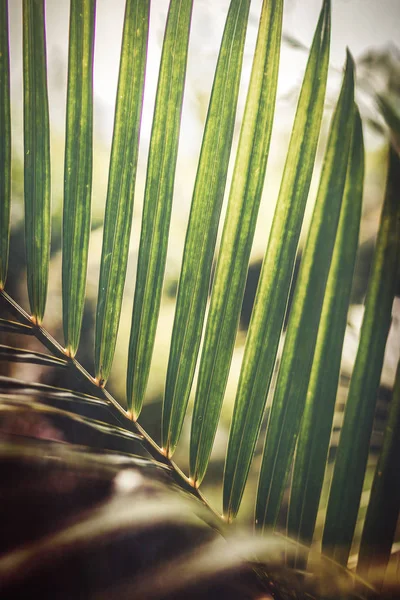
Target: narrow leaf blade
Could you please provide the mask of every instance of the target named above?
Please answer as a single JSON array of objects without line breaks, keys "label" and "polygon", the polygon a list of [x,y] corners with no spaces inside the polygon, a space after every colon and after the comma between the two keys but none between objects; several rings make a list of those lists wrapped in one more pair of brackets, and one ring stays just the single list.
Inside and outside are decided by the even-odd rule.
[{"label": "narrow leaf blade", "polygon": [[50,187],[51,183],[50,162],[49,118],[47,82],[44,1],[24,0],[23,5],[23,69],[24,91],[24,154],[25,239],[26,249],[28,293],[33,320],[40,324],[44,316],[47,293],[50,252]]},{"label": "narrow leaf blade", "polygon": [[15,321],[13,321],[6,319],[0,318],[0,331],[10,333],[20,333],[22,334],[33,335],[34,328]]},{"label": "narrow leaf blade", "polygon": [[357,518],[363,483],[367,462],[377,396],[387,337],[390,328],[392,305],[398,283],[400,264],[400,160],[395,150],[390,147],[389,156],[389,165],[386,196],[384,201],[367,295],[358,351],[350,385],[328,502],[327,512],[322,541],[324,552],[342,565],[347,563]]},{"label": "narrow leaf blade", "polygon": [[95,0],[72,0],[70,11],[69,56],[67,103],[66,140],[64,178],[63,241],[62,258],[62,287],[64,336],[67,353],[72,357],[76,353],[79,343],[84,304],[89,239],[92,175],[93,92],[93,60],[95,13]]},{"label": "narrow leaf blade", "polygon": [[223,499],[223,509],[229,520],[235,516],[239,508],[259,431],[267,393],[270,383],[283,322],[287,296],[289,290],[298,241],[313,170],[324,104],[329,57],[330,27],[330,2],[325,2],[317,26],[301,90],[274,218],[262,269],[247,339],[232,421],[225,467]]},{"label": "narrow leaf blade", "polygon": [[327,458],[340,370],[341,358],[357,248],[361,214],[364,172],[364,149],[361,119],[356,106],[355,111],[352,143],[342,206],[332,261],[327,284],[316,346],[296,453],[289,506],[288,522],[289,536],[310,545],[313,536]]},{"label": "narrow leaf blade", "polygon": [[400,454],[400,361],[398,364],[387,426],[381,452],[376,469],[361,539],[357,569],[357,573],[363,577],[368,577],[370,568],[375,573],[379,573],[379,581],[374,577],[374,585],[381,585],[390,556],[400,510],[400,483],[398,475],[398,462]]},{"label": "narrow leaf blade", "polygon": [[148,35],[149,13],[149,0],[127,0],[126,5],[113,137],[108,186],[96,318],[95,341],[95,367],[96,377],[100,385],[104,385],[110,373],[116,343],[126,272],[133,207],[144,84]]},{"label": "narrow leaf blade", "polygon": [[50,355],[34,351],[16,348],[0,344],[0,359],[14,362],[18,362],[36,364],[43,366],[57,366],[64,367],[68,365],[67,361]]},{"label": "narrow leaf blade", "polygon": [[231,361],[246,280],[248,264],[263,187],[269,149],[275,105],[280,52],[283,4],[282,0],[270,2],[265,1],[263,5],[251,78],[231,187],[227,213],[216,270],[201,359],[192,424],[190,447],[190,474],[197,486],[201,483],[207,467],[217,427]]},{"label": "narrow leaf blade", "polygon": [[234,127],[244,45],[250,0],[231,0],[217,65],[202,146],[185,243],[184,254],[179,286],[167,374],[162,423],[162,445],[169,456],[173,454],[180,435],[191,387],[198,354],[209,287],[211,269],[221,208],[225,187]]},{"label": "narrow leaf blade", "polygon": [[276,387],[268,423],[256,503],[256,523],[260,528],[275,527],[293,456],[305,402],[325,290],[338,224],[346,177],[347,166],[353,127],[354,95],[354,82],[353,61],[348,52],[345,74],[337,106],[333,116],[314,210],[295,290]]},{"label": "narrow leaf blade", "polygon": [[1,175],[0,182],[0,289],[4,288],[7,276],[9,246],[10,226],[11,182],[11,120],[10,97],[10,74],[8,4],[7,0],[0,0],[0,171]]},{"label": "narrow leaf blade", "polygon": [[192,1],[182,0],[172,0],[170,4],[163,47],[148,163],[141,234],[129,348],[129,354],[127,380],[127,395],[128,405],[136,420],[141,410],[149,373],[160,306],[167,250],[181,118],[192,7]]}]

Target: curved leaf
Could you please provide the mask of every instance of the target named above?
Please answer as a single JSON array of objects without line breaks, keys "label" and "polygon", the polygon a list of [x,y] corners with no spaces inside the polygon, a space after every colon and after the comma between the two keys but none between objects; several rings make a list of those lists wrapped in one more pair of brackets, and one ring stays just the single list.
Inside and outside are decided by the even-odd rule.
[{"label": "curved leaf", "polygon": [[167,373],[162,422],[162,444],[165,452],[169,457],[173,454],[179,438],[186,410],[198,354],[210,281],[210,276],[221,208],[224,194],[234,127],[246,29],[250,0],[232,0],[229,9],[219,55],[203,139],[186,237],[182,267],[180,278]]},{"label": "curved leaf", "polygon": [[0,345],[0,359],[7,360],[13,362],[19,362],[35,364],[46,366],[57,366],[64,367],[68,365],[68,361],[50,355],[23,349],[15,348],[1,344]]},{"label": "curved leaf", "polygon": [[364,171],[364,147],[361,121],[357,106],[355,109],[353,135],[342,206],[331,266],[327,283],[313,362],[296,452],[289,505],[288,522],[289,535],[311,545],[315,525],[327,458],[340,371],[341,359],[354,267],[356,258],[362,203]]},{"label": "curved leaf", "polygon": [[387,337],[391,322],[391,312],[400,272],[400,159],[395,150],[390,148],[387,186],[368,289],[358,351],[350,385],[329,496],[322,542],[324,552],[342,565],[347,563],[355,528],[367,462],[377,396],[384,356]]},{"label": "curved leaf", "polygon": [[298,241],[312,175],[324,104],[329,57],[330,29],[330,2],[325,1],[316,29],[301,90],[272,227],[260,277],[256,298],[247,338],[231,427],[224,476],[223,509],[229,520],[235,516],[239,508],[259,431],[267,393],[272,375],[282,326]]},{"label": "curved leaf", "polygon": [[[86,445],[89,438],[91,446],[107,449],[113,449],[126,452],[129,447],[126,442],[141,442],[142,436],[136,433],[131,432],[126,429],[87,417],[75,414],[69,411],[44,405],[39,402],[32,402],[31,398],[0,393],[0,412],[3,416],[8,413],[17,417],[15,421],[11,420],[11,433],[19,433],[18,426],[25,421],[29,429],[30,423],[30,417],[35,418],[42,416],[47,417],[55,426],[56,431],[64,432],[69,442],[75,444]],[[4,420],[1,425],[1,433],[7,433],[7,426],[5,429]],[[17,431],[14,431],[14,422],[16,422]],[[23,416],[22,420],[18,421],[18,416]],[[45,432],[42,436],[46,439]]]},{"label": "curved leaf", "polygon": [[68,77],[66,135],[64,182],[62,273],[63,323],[66,352],[73,357],[78,349],[84,305],[89,238],[92,177],[93,88],[93,59],[95,16],[95,0],[71,0],[70,12],[69,56]]},{"label": "curved leaf", "polygon": [[34,330],[33,327],[19,323],[20,322],[13,321],[6,319],[0,318],[0,331],[11,333],[19,333],[23,334],[32,335]]},{"label": "curved leaf", "polygon": [[133,207],[143,95],[148,35],[149,9],[149,0],[127,0],[126,5],[117,95],[105,217],[96,320],[95,339],[95,367],[96,377],[100,385],[104,385],[110,373],[116,343],[126,272]]},{"label": "curved leaf", "polygon": [[183,98],[192,7],[192,0],[171,0],[164,39],[149,154],[142,224],[130,339],[127,379],[127,396],[128,406],[136,420],[141,410],[149,373],[159,312],[167,251],[172,202]]},{"label": "curved leaf", "polygon": [[283,5],[282,0],[269,2],[265,1],[263,5],[251,78],[233,176],[228,206],[216,270],[201,359],[192,423],[190,447],[190,474],[196,486],[201,483],[207,467],[217,427],[231,361],[245,285],[248,264],[264,182],[274,114],[279,63]]},{"label": "curved leaf", "polygon": [[333,116],[315,205],[296,286],[272,405],[269,417],[258,487],[256,506],[256,525],[263,529],[268,526],[275,527],[292,460],[306,398],[325,290],[337,229],[345,184],[348,159],[352,137],[354,105],[354,81],[353,62],[349,52],[340,96]]}]

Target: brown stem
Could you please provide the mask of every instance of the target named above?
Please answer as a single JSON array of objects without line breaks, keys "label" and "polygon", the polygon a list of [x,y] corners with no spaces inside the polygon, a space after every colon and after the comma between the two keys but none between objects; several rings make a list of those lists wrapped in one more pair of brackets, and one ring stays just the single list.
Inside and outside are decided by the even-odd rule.
[{"label": "brown stem", "polygon": [[71,357],[68,353],[47,330],[33,321],[31,316],[10,296],[1,288],[0,293],[0,299],[3,305],[16,317],[19,322],[31,327],[36,338],[55,356],[68,361],[68,365],[74,375],[90,389],[95,395],[104,397],[109,402],[111,410],[118,418],[123,426],[128,430],[141,435],[141,442],[144,447],[154,459],[170,467],[172,476],[181,488],[188,492],[198,499],[218,518],[220,526],[218,529],[224,529],[225,523],[223,518],[209,503],[200,490],[193,486],[189,479],[176,464],[176,463],[166,456],[162,450],[137,421],[130,420],[129,414],[111,394],[97,382],[76,359]]}]

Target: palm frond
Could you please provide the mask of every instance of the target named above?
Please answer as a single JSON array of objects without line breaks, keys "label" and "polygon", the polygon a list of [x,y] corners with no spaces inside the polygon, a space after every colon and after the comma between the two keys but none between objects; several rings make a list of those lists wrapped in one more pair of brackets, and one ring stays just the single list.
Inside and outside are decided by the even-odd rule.
[{"label": "palm frond", "polygon": [[[197,22],[192,0],[169,0],[147,164],[126,379],[126,398],[114,397],[106,386],[113,363],[124,295],[134,205],[150,23],[150,0],[126,0],[104,223],[94,333],[94,375],[87,356],[84,310],[91,311],[86,292],[92,193],[95,33],[96,0],[70,0],[70,14],[61,260],[51,263],[62,277],[62,319],[55,325],[49,310],[45,315],[50,263],[50,144],[44,0],[23,0],[24,170],[25,230],[29,313],[14,296],[18,274],[9,258],[11,175],[10,51],[7,0],[0,1],[0,361],[5,375],[0,376],[0,476],[3,483],[0,522],[0,596],[18,599],[33,589],[41,597],[104,599],[126,597],[178,600],[185,598],[375,598],[377,592],[359,578],[358,573],[385,591],[384,573],[395,545],[400,493],[395,484],[399,434],[399,366],[391,403],[383,412],[389,415],[369,501],[361,498],[362,488],[372,481],[372,469],[366,472],[378,389],[400,271],[398,116],[391,102],[382,95],[376,100],[391,132],[386,193],[371,272],[360,339],[343,418],[334,408],[338,390],[343,397],[341,362],[362,211],[364,168],[363,124],[355,100],[354,63],[348,51],[341,90],[331,121],[311,223],[303,218],[324,134],[323,120],[330,52],[331,2],[324,0],[308,57],[275,210],[250,321],[235,398],[225,459],[220,460],[223,514],[219,514],[199,488],[212,469],[209,464],[219,425],[224,429],[223,401],[235,348],[251,252],[261,203],[274,119],[282,35],[283,0],[264,0],[232,179],[229,175],[251,0],[231,0],[222,37],[197,168],[181,266],[163,402],[144,405],[161,313],[175,187],[185,86],[189,86],[188,55]],[[259,478],[254,521],[260,535],[242,533],[229,525],[239,512],[251,466]],[[198,375],[185,473],[172,457],[181,439],[197,365]],[[231,185],[219,253],[216,248],[226,185]],[[363,525],[356,575],[346,569],[352,543],[357,552],[360,533]],[[302,228],[306,235],[298,272],[294,267]],[[159,435],[143,425],[149,411],[160,428]],[[310,548],[322,532],[322,554]],[[285,516],[289,538],[277,534]],[[64,345],[55,338],[64,329]]]}]

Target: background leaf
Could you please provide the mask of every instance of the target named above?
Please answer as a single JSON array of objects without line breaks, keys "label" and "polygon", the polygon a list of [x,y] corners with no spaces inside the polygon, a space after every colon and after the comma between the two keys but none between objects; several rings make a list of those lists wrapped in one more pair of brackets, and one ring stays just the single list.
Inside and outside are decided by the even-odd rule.
[{"label": "background leaf", "polygon": [[252,72],[231,187],[229,201],[215,275],[200,365],[192,423],[190,447],[190,475],[197,486],[201,483],[207,467],[218,423],[233,351],[245,286],[249,258],[253,240],[264,181],[274,115],[280,52],[283,4],[280,0],[263,3],[257,43]]},{"label": "background leaf", "polygon": [[373,582],[379,589],[383,583],[386,567],[389,561],[392,547],[395,537],[397,523],[400,510],[400,483],[398,475],[398,463],[400,452],[400,363],[399,361],[396,374],[387,427],[373,482],[361,539],[357,568],[357,572],[360,576],[371,578]]},{"label": "background leaf", "polygon": [[305,402],[325,290],[337,229],[344,188],[353,127],[354,95],[354,83],[353,62],[349,52],[340,96],[333,116],[316,200],[310,227],[303,255],[288,324],[279,372],[268,422],[256,503],[256,523],[259,528],[275,527],[293,456]]},{"label": "background leaf", "polygon": [[296,452],[289,505],[288,522],[289,536],[311,545],[315,525],[327,458],[339,378],[343,344],[355,262],[358,244],[363,191],[364,167],[364,149],[362,127],[358,108],[355,106],[353,134],[342,205],[332,261],[328,278],[313,362]]}]

